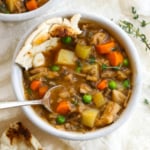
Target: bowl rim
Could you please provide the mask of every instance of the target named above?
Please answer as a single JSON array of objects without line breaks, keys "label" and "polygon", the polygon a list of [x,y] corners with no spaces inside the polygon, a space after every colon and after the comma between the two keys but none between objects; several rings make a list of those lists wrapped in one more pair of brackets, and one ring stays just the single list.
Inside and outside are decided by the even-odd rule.
[{"label": "bowl rim", "polygon": [[104,26],[107,30],[107,31],[117,35],[118,37],[117,39],[120,43],[122,39],[122,41],[121,46],[123,43],[123,46],[126,50],[127,55],[128,55],[131,62],[131,66],[133,70],[133,82],[134,84],[132,94],[128,103],[128,105],[119,118],[113,123],[112,124],[102,128],[95,130],[96,132],[92,131],[92,132],[83,133],[63,131],[57,129],[51,126],[38,116],[30,106],[24,106],[23,109],[25,113],[31,121],[41,129],[44,131],[56,136],[62,138],[70,140],[87,140],[105,136],[109,134],[117,129],[122,125],[130,118],[131,114],[133,111],[137,102],[139,96],[141,92],[142,76],[140,69],[141,71],[141,65],[139,57],[137,51],[133,42],[127,34],[116,24],[107,18],[101,15],[96,15],[91,13],[87,13],[79,11],[73,11],[69,12],[65,11],[64,11],[53,14],[52,14],[43,19],[42,19],[35,25],[31,27],[31,29],[26,32],[21,40],[18,44],[13,57],[13,61],[11,79],[13,87],[14,92],[18,100],[23,100],[20,91],[18,94],[18,86],[20,86],[20,84],[16,83],[16,81],[18,77],[18,66],[14,61],[17,54],[20,49],[23,45],[25,40],[36,28],[39,25],[44,21],[51,18],[56,17],[60,17],[71,16],[75,14],[81,14],[82,18],[87,18],[91,20],[97,20],[97,22]]},{"label": "bowl rim", "polygon": [[53,4],[55,0],[47,0],[49,1],[45,3],[45,4],[34,10],[22,13],[16,14],[10,14],[0,13],[0,21],[4,21],[9,22],[13,21],[17,22],[18,21],[22,21],[30,19],[41,15],[53,6]]}]

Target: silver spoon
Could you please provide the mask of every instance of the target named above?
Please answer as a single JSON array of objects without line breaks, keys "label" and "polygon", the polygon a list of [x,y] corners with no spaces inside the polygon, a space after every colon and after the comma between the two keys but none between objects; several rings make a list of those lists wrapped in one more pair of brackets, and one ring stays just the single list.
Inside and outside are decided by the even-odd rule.
[{"label": "silver spoon", "polygon": [[53,90],[56,90],[63,87],[64,88],[62,85],[59,85],[55,86],[49,89],[46,93],[42,99],[34,100],[18,101],[9,101],[3,102],[5,101],[0,102],[0,109],[10,108],[15,107],[23,106],[32,105],[42,105],[48,110],[51,112],[52,112],[52,110],[50,106],[50,97]]}]

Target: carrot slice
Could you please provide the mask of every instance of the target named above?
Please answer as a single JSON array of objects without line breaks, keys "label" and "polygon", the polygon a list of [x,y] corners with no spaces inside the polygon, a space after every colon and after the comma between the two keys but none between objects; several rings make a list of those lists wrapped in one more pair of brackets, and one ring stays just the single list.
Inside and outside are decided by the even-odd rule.
[{"label": "carrot slice", "polygon": [[105,90],[103,89],[107,88],[108,84],[108,81],[105,79],[101,80],[97,85],[97,88],[100,90]]},{"label": "carrot slice", "polygon": [[26,7],[29,11],[32,10],[37,9],[38,8],[38,4],[36,0],[29,0],[27,1],[26,2]]},{"label": "carrot slice", "polygon": [[98,53],[103,54],[107,54],[111,52],[116,46],[116,43],[113,41],[108,43],[102,44],[100,44],[96,45],[96,49]]},{"label": "carrot slice", "polygon": [[41,81],[37,80],[33,80],[30,85],[31,90],[35,91],[38,90],[41,84]]},{"label": "carrot slice", "polygon": [[109,61],[112,66],[117,66],[121,64],[122,62],[123,64],[123,55],[118,51],[113,51],[109,53],[107,58],[108,58]]},{"label": "carrot slice", "polygon": [[44,96],[48,89],[48,86],[43,86],[39,88],[38,93],[39,91],[39,96],[42,97]]},{"label": "carrot slice", "polygon": [[65,100],[64,100],[60,102],[59,102],[56,108],[56,112],[63,115],[67,114],[70,110],[71,109],[70,106],[69,102]]}]

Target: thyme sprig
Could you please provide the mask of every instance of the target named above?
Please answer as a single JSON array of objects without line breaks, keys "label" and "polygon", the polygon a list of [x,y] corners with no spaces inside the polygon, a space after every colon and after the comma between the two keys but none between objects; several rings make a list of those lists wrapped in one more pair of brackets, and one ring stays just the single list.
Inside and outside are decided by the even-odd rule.
[{"label": "thyme sprig", "polygon": [[[140,19],[138,14],[137,13],[136,8],[135,10],[135,6],[134,8],[132,5],[131,10],[133,17],[133,19],[137,20]],[[146,22],[146,20],[142,20],[141,22],[140,20],[140,26],[143,27],[144,27],[150,24],[150,22]]]},{"label": "thyme sprig", "polygon": [[[139,27],[137,27],[130,22],[125,20],[120,20],[119,22],[119,26],[127,33],[134,36],[134,37],[138,38],[142,41],[145,46],[146,51],[147,50],[150,50],[150,42],[148,40],[147,36],[143,33],[141,32]],[[132,9],[133,19],[137,20],[138,18],[139,20],[139,16],[136,11],[135,7],[130,8]],[[140,22],[140,27],[144,27],[149,24],[150,24],[150,22],[145,22],[147,21],[143,20],[141,21]]]},{"label": "thyme sprig", "polygon": [[150,105],[150,104],[149,100],[145,98],[144,100],[144,104],[149,105]]},{"label": "thyme sprig", "polygon": [[124,21],[120,20],[119,25],[123,30],[129,34],[133,35],[134,37],[138,38],[144,43],[145,47],[146,50],[150,50],[150,44],[145,34],[143,33],[141,33],[140,28],[136,28],[132,23],[124,20],[122,20]]}]

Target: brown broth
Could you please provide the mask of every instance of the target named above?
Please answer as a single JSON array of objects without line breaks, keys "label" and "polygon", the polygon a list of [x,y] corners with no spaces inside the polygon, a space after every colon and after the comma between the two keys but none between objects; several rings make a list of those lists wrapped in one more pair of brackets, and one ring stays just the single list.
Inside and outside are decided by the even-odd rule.
[{"label": "brown broth", "polygon": [[[111,103],[115,106],[119,107],[119,111],[115,114],[113,114],[117,116],[110,122],[113,123],[119,116],[126,106],[125,103],[129,100],[132,89],[132,71],[130,65],[126,65],[122,64],[113,69],[108,60],[107,55],[100,55],[97,51],[94,44],[91,43],[93,36],[97,33],[101,32],[107,35],[107,39],[104,39],[104,44],[113,40],[116,44],[115,51],[119,51],[123,55],[124,59],[128,59],[126,52],[116,39],[110,35],[110,33],[102,28],[100,25],[95,22],[84,21],[79,23],[79,26],[83,32],[82,34],[72,38],[72,44],[65,44],[60,41],[57,47],[50,51],[45,52],[44,55],[46,59],[46,63],[44,67],[51,71],[50,67],[55,64],[60,49],[66,49],[72,52],[74,52],[76,44],[82,42],[87,45],[91,47],[91,53],[88,59],[81,59],[76,55],[77,59],[75,65],[69,65],[57,64],[60,68],[58,72],[58,76],[51,79],[45,75],[41,75],[33,80],[39,80],[42,82],[42,86],[45,85],[50,88],[56,85],[62,85],[65,87],[65,91],[56,91],[52,94],[51,99],[51,104],[53,111],[52,113],[48,112],[45,108],[41,106],[37,106],[33,107],[37,114],[39,115],[52,126],[68,131],[85,132],[94,130],[108,125],[111,123],[104,123],[97,126],[97,120],[101,120],[101,118],[104,114],[107,107],[109,107],[109,103]],[[104,79],[108,81],[108,82],[113,80],[117,85],[116,90],[122,93],[127,99],[122,103],[118,102],[114,102],[112,95],[114,89],[108,87],[102,91],[97,88],[98,83]],[[42,98],[38,96],[38,91],[33,91],[29,88],[32,81],[30,78],[33,75],[29,72],[35,68],[32,68],[28,71],[24,71],[24,81],[25,95],[27,99],[35,99]],[[94,124],[92,128],[84,124],[82,119],[83,111],[93,108],[99,111]],[[63,100],[67,100],[70,106],[70,110],[65,114],[60,114],[56,111],[58,104]],[[88,103],[83,102],[83,97],[85,94],[80,91],[81,87],[84,84],[91,88],[89,91],[87,89],[86,94],[92,95],[92,102]],[[104,104],[98,107],[93,100],[96,93],[101,93],[105,100]],[[95,71],[93,69],[95,65],[98,66],[98,71],[97,69],[99,75],[97,80],[88,79],[88,77],[92,78],[94,76],[93,72]],[[59,115],[63,115],[66,120],[63,124],[59,124],[56,120]],[[129,87],[125,88],[124,85],[125,80],[128,80],[130,85]],[[76,69],[81,66],[81,71],[77,73]],[[94,57],[95,61],[91,63],[90,59]],[[92,68],[88,70],[90,71],[85,71],[89,66]],[[108,66],[108,68],[103,68],[102,69],[103,65]],[[68,96],[63,96],[66,94]],[[108,112],[108,117],[110,115]]]}]

